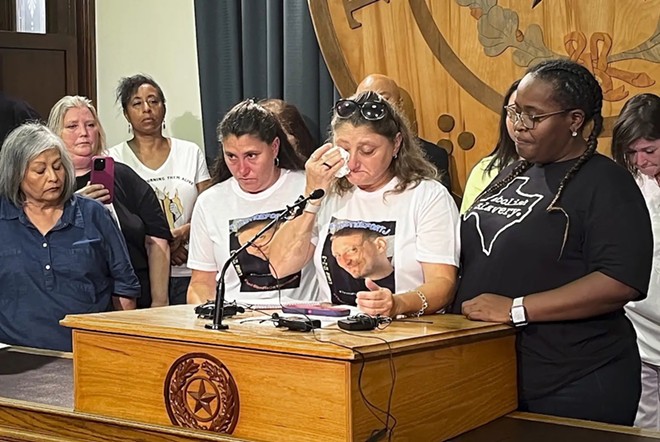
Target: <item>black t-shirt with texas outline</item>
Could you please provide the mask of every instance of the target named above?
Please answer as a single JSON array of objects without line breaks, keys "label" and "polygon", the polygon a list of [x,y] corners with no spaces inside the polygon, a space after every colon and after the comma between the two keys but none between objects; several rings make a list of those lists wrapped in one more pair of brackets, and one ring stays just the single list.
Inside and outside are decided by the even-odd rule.
[{"label": "black t-shirt with texas outline", "polygon": [[[577,160],[533,166],[494,195],[481,199],[462,217],[461,232],[462,251],[459,288],[451,311],[461,313],[461,303],[484,293],[493,293],[514,298],[557,288],[593,272],[601,272],[639,291],[642,298],[646,296],[651,268],[653,241],[648,212],[642,196],[632,176],[625,170],[606,157],[596,153],[570,181],[557,205],[564,210],[546,211],[562,179]],[[621,309],[612,313],[583,320],[528,324],[516,338],[519,367],[519,387],[521,400],[542,397],[623,355],[635,357],[636,347],[634,330]],[[495,183],[509,174],[513,165],[501,172]]]}]

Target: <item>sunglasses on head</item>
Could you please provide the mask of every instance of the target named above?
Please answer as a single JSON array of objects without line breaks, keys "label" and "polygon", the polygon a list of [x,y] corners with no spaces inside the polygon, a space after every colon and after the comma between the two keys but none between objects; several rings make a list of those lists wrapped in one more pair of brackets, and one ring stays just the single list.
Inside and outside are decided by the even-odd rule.
[{"label": "sunglasses on head", "polygon": [[353,100],[347,99],[343,99],[336,102],[334,109],[337,116],[344,119],[349,118],[359,109],[360,112],[363,118],[370,121],[375,121],[383,119],[387,113],[387,107],[385,103],[377,101],[367,101],[363,103],[359,103]]}]

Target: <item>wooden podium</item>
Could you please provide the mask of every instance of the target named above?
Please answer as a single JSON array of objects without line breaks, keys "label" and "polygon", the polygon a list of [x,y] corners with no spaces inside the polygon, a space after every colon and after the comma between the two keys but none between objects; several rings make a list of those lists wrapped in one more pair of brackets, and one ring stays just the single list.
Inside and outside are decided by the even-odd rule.
[{"label": "wooden podium", "polygon": [[73,329],[74,369],[74,411],[154,424],[175,425],[230,434],[239,439],[261,441],[366,440],[373,431],[384,428],[385,414],[375,411],[382,423],[368,409],[364,399],[382,409],[386,409],[392,383],[390,363],[396,368],[391,414],[397,419],[394,440],[445,440],[482,425],[515,409],[517,404],[514,332],[509,326],[469,321],[457,315],[439,315],[421,318],[431,323],[396,322],[383,330],[345,334],[334,326],[311,333],[300,333],[276,328],[270,323],[245,322],[245,317],[226,321],[230,328],[226,331],[213,331],[203,328],[208,321],[197,319],[190,305],[144,310],[68,316],[61,323]]}]

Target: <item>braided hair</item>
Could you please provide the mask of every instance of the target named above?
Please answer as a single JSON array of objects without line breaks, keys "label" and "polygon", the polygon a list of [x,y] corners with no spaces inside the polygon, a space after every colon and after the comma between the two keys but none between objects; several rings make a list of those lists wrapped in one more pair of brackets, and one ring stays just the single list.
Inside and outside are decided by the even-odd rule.
[{"label": "braided hair", "polygon": [[[596,153],[598,142],[597,138],[603,129],[602,104],[602,89],[593,74],[585,67],[573,61],[566,59],[554,59],[541,62],[527,70],[526,75],[531,75],[552,85],[553,91],[553,100],[564,109],[573,110],[581,109],[584,113],[583,126],[593,120],[593,127],[587,139],[587,148],[561,180],[558,188],[552,200],[546,209],[547,212],[559,211],[567,218],[566,227],[560,257],[567,238],[569,226],[569,216],[559,204],[562,194],[569,182],[586,162]],[[475,204],[479,199],[495,194],[532,166],[530,162],[522,159],[512,170],[508,176],[489,187],[475,200]]]},{"label": "braided hair", "polygon": [[547,209],[549,211],[561,209],[557,204],[567,184],[579,170],[596,152],[598,142],[597,138],[601,133],[603,126],[603,118],[601,113],[602,105],[602,89],[593,74],[583,66],[570,60],[564,59],[560,60],[553,60],[541,63],[532,68],[528,72],[536,77],[552,84],[554,88],[554,100],[565,109],[581,109],[585,115],[583,125],[593,120],[593,127],[587,139],[587,148],[570,170],[564,176],[554,197]]}]

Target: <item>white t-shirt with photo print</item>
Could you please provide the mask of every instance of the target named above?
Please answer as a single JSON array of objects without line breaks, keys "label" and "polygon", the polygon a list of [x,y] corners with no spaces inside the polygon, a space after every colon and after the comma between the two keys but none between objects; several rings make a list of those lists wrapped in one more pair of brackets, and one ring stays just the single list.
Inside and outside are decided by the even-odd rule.
[{"label": "white t-shirt with photo print", "polygon": [[[235,179],[231,178],[208,189],[200,196],[193,213],[191,225],[191,235],[188,265],[191,269],[218,273],[230,257],[230,253],[248,240],[288,205],[292,204],[305,190],[305,174],[299,171],[281,170],[280,177],[271,187],[257,194],[244,192]],[[301,271],[277,281],[271,273],[267,262],[268,244],[275,231],[271,230],[255,243],[257,247],[252,247],[239,254],[225,275],[225,300],[251,304],[277,304],[279,299],[283,304],[298,301],[317,301],[318,291],[313,264],[309,263]],[[282,298],[278,298],[278,284],[280,288]]]},{"label": "white t-shirt with photo print", "polygon": [[[126,141],[109,149],[109,155],[132,168],[139,176],[152,186],[163,209],[171,229],[177,228],[190,222],[194,206],[198,196],[197,184],[210,179],[205,157],[203,152],[195,143],[170,137],[170,154],[163,164],[157,169],[151,169],[143,164],[134,153]],[[191,275],[191,270],[183,266],[172,266],[171,277],[185,277]]]},{"label": "white t-shirt with photo print", "polygon": [[459,217],[456,205],[446,188],[438,182],[427,180],[401,193],[385,193],[394,189],[399,179],[394,178],[382,188],[373,192],[366,192],[356,187],[342,196],[331,194],[322,203],[317,222],[318,229],[312,239],[316,246],[314,259],[322,300],[355,305],[355,292],[366,289],[363,279],[355,279],[348,272],[341,268],[331,251],[331,238],[334,231],[345,227],[370,230],[386,237],[389,245],[388,257],[394,269],[393,287],[387,287],[394,292],[400,293],[417,288],[425,282],[421,263],[449,264],[458,267],[460,252]]}]

